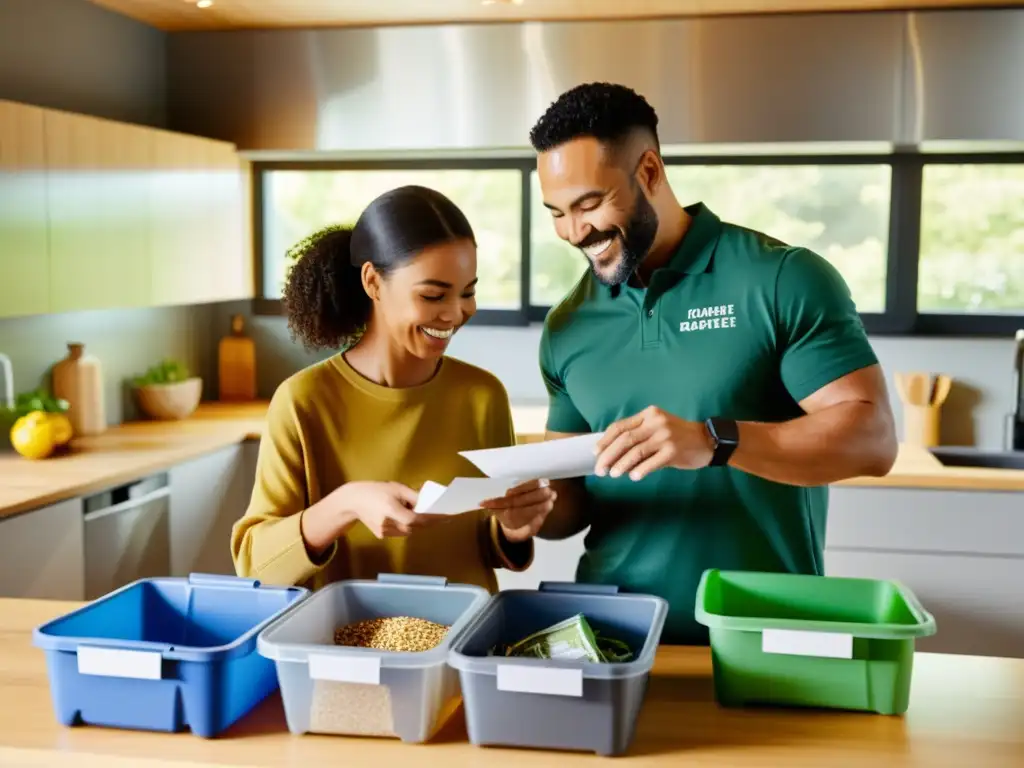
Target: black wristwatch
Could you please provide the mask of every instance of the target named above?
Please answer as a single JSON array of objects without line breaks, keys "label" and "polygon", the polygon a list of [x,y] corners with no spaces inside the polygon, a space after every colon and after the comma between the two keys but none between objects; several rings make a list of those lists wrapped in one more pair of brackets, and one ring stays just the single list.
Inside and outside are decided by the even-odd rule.
[{"label": "black wristwatch", "polygon": [[730,458],[737,446],[739,441],[738,427],[736,420],[715,417],[705,420],[705,425],[713,443],[713,454],[708,466],[726,466]]}]

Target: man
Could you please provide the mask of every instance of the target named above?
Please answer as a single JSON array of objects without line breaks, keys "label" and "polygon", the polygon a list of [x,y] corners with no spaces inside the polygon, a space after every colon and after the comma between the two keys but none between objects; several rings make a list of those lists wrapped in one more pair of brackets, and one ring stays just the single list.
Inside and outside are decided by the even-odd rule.
[{"label": "man", "polygon": [[663,643],[706,644],[706,629],[693,620],[696,585],[707,567],[822,574],[828,483],[855,476],[887,474],[896,458],[897,444],[884,378],[844,281],[829,263],[812,252],[721,220],[701,202],[682,208],[668,183],[660,151],[655,110],[638,94],[619,85],[595,83],[572,88],[552,104],[531,131],[543,199],[559,236],[582,250],[592,267],[544,322],[539,363],[550,395],[547,439],[602,431],[595,477],[554,483],[558,501],[539,532],[543,538],[561,539],[590,527],[576,579],[664,596],[671,603]]}]

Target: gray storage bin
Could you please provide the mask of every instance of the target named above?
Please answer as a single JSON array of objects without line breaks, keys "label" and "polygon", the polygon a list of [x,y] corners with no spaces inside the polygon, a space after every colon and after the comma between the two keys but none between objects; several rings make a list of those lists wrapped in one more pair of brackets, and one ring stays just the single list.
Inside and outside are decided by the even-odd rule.
[{"label": "gray storage bin", "polygon": [[[259,654],[275,660],[288,728],[293,734],[311,733],[395,737],[407,742],[427,742],[459,707],[461,696],[457,672],[446,665],[447,653],[454,638],[485,604],[490,593],[477,586],[448,584],[445,578],[383,574],[376,580],[353,580],[330,584],[311,595],[303,605],[267,627],[258,637]],[[334,645],[334,631],[343,625],[362,620],[406,615],[452,626],[443,642],[431,651],[402,653]]]},{"label": "gray storage bin", "polygon": [[[450,665],[459,670],[470,741],[475,744],[590,751],[609,756],[625,753],[630,746],[667,613],[667,601],[655,596],[620,593],[617,587],[567,583],[541,583],[539,591],[511,590],[498,593],[454,641],[449,656]],[[634,661],[622,663],[601,663],[487,656],[494,645],[512,643],[581,612],[594,629],[627,642],[634,654]]]}]

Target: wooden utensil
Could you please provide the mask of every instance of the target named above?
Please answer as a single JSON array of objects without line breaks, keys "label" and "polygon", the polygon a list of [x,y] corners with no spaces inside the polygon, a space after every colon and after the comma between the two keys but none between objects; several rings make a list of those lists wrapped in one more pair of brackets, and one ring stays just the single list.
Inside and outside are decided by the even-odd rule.
[{"label": "wooden utensil", "polygon": [[932,405],[938,407],[943,405],[947,398],[951,390],[952,380],[949,376],[943,375],[937,375],[933,383],[932,394],[930,400]]},{"label": "wooden utensil", "polygon": [[928,373],[914,372],[896,372],[895,379],[900,397],[905,403],[922,406],[929,405],[931,396],[931,378]]},{"label": "wooden utensil", "polygon": [[943,376],[933,377],[930,373],[918,372],[896,372],[895,378],[900,398],[903,403],[903,439],[905,443],[926,447],[930,447],[939,444],[941,403],[949,393],[949,378]]}]

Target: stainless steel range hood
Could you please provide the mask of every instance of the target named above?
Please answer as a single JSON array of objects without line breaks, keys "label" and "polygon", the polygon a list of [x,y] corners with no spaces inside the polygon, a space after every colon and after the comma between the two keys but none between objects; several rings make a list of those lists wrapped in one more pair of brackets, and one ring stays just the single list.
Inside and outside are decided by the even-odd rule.
[{"label": "stainless steel range hood", "polygon": [[173,128],[232,140],[244,149],[278,153],[511,149],[528,147],[528,130],[538,115],[563,90],[582,81],[607,80],[628,84],[646,95],[660,114],[662,142],[672,145],[795,143],[878,143],[927,147],[936,141],[975,145],[1003,142],[1024,144],[1024,9],[950,12],[832,14],[610,22],[536,23],[339,29],[179,33],[169,36],[170,117]]}]

